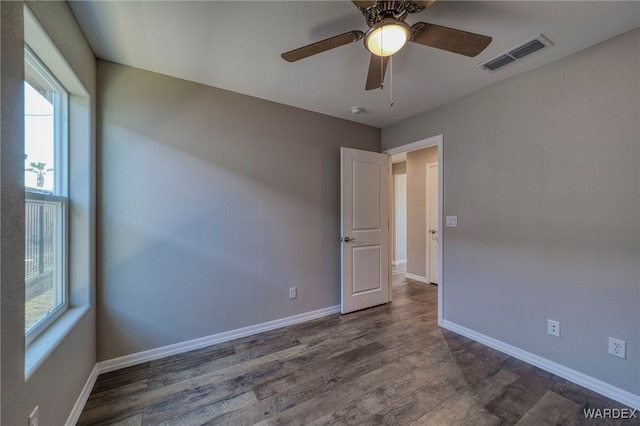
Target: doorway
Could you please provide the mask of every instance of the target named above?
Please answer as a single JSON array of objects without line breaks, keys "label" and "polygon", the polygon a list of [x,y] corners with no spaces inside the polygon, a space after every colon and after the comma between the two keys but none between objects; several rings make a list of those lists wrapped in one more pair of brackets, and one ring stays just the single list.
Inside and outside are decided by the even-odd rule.
[{"label": "doorway", "polygon": [[[384,153],[391,155],[392,159],[407,158],[413,162],[409,163],[406,177],[407,181],[407,236],[406,269],[406,277],[420,282],[438,284],[438,324],[442,326],[443,314],[444,280],[442,267],[443,263],[443,256],[444,236],[442,232],[443,217],[443,172],[444,168],[443,153],[443,134],[384,151]],[[396,209],[396,180],[394,174],[393,185],[393,197],[390,201],[393,213]],[[392,235],[395,250],[397,241],[396,228],[397,217],[394,217]],[[419,173],[414,173],[418,177],[417,182],[412,181],[411,170],[416,170],[420,168]],[[397,265],[399,258],[394,254],[392,262]],[[419,196],[412,197],[411,190],[418,191]],[[434,148],[429,154],[427,148]],[[414,151],[425,150],[419,153]],[[434,204],[438,207],[433,208]]]}]

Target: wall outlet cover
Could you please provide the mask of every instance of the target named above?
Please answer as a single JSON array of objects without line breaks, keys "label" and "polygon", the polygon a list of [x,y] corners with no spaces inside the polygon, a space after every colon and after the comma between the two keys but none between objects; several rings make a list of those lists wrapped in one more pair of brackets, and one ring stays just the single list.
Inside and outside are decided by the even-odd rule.
[{"label": "wall outlet cover", "polygon": [[609,341],[608,352],[611,355],[624,359],[626,359],[626,342],[622,340],[611,337],[609,337]]}]

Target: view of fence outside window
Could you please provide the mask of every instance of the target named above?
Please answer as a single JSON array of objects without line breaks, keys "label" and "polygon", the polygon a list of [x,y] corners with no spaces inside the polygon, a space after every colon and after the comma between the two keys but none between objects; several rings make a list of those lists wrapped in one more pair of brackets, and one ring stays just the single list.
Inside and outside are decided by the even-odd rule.
[{"label": "view of fence outside window", "polygon": [[32,340],[58,317],[67,308],[66,257],[66,211],[67,207],[66,150],[67,94],[63,87],[31,51],[27,48],[25,52],[24,114],[25,124],[25,247],[25,331],[28,343]]}]

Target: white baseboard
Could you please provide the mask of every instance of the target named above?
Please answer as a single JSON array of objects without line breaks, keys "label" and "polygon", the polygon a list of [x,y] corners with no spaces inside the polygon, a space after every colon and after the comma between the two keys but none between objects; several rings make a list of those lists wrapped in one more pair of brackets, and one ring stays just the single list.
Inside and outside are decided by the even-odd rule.
[{"label": "white baseboard", "polygon": [[597,379],[562,365],[503,342],[470,329],[447,320],[443,320],[442,327],[521,360],[577,384],[634,409],[640,409],[640,396],[616,387]]},{"label": "white baseboard", "polygon": [[405,277],[416,281],[424,283],[428,283],[428,281],[426,277],[413,274],[409,273],[405,273]]},{"label": "white baseboard", "polygon": [[286,326],[304,322],[325,316],[340,312],[340,305],[330,307],[263,323],[237,329],[187,341],[158,348],[100,362],[96,365],[100,374],[124,368],[145,362],[159,359],[164,357],[202,348],[216,344],[279,328]]},{"label": "white baseboard", "polygon": [[97,363],[93,369],[82,390],[64,426],[75,426],[79,419],[83,409],[89,397],[99,375],[100,374],[98,368]]},{"label": "white baseboard", "polygon": [[393,266],[397,266],[402,264],[406,264],[407,263],[407,259],[399,259],[397,260],[393,260],[392,263]]}]

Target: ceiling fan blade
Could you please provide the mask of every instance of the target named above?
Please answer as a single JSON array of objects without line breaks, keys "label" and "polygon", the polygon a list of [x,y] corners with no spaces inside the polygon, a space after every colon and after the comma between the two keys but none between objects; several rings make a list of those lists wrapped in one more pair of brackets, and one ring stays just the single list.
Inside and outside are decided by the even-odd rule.
[{"label": "ceiling fan blade", "polygon": [[411,27],[413,31],[412,42],[436,48],[471,57],[475,57],[487,47],[492,40],[490,37],[455,29],[428,23],[420,22],[415,24]]},{"label": "ceiling fan blade", "polygon": [[421,11],[430,6],[437,1],[435,0],[413,0],[413,3],[421,9]]},{"label": "ceiling fan blade", "polygon": [[382,57],[372,54],[368,71],[366,86],[366,90],[369,90],[381,88],[386,70],[388,59],[390,57]]},{"label": "ceiling fan blade", "polygon": [[331,49],[360,40],[364,37],[364,32],[357,30],[355,30],[320,41],[311,44],[282,54],[281,57],[288,62],[294,62]]},{"label": "ceiling fan blade", "polygon": [[366,9],[376,4],[376,0],[352,0],[352,3],[357,7],[362,10]]}]

